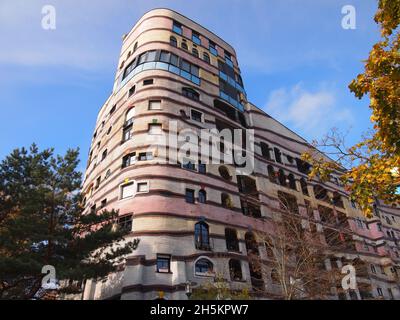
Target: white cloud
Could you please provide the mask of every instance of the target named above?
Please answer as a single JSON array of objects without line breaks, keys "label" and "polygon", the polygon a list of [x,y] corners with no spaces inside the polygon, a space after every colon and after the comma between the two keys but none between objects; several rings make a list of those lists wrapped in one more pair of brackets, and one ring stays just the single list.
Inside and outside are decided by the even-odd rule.
[{"label": "white cloud", "polygon": [[290,88],[281,88],[271,92],[264,110],[279,121],[284,123],[290,127],[299,131],[309,137],[314,138],[323,134],[328,130],[333,127],[347,126],[351,125],[353,121],[353,117],[350,109],[339,107],[333,90],[325,88],[312,92],[304,89],[300,83]]}]

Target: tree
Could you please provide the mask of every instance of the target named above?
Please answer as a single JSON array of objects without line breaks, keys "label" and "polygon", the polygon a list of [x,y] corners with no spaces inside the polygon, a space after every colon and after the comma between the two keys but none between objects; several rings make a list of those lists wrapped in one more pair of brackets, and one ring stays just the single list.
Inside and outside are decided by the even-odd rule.
[{"label": "tree", "polygon": [[104,211],[82,215],[83,208],[79,191],[81,184],[81,173],[77,171],[79,150],[68,150],[64,156],[54,156],[51,148],[40,152],[34,143],[28,151],[24,148],[15,150],[0,163],[0,299],[30,299],[37,296],[40,289],[43,276],[42,267],[46,265],[54,266],[58,279],[80,280],[103,277],[113,271],[122,261],[124,255],[133,251],[138,246],[138,239],[128,242],[122,242],[125,231],[115,227],[118,215],[116,211]]},{"label": "tree", "polygon": [[[352,199],[358,203],[368,217],[372,214],[374,201],[378,198],[389,204],[400,203],[399,187],[400,183],[399,169],[400,165],[400,36],[398,30],[400,19],[400,0],[378,0],[378,10],[375,16],[375,22],[380,26],[382,39],[375,44],[366,61],[364,73],[359,75],[350,83],[349,88],[357,98],[361,99],[366,96],[370,97],[371,120],[374,129],[369,133],[357,144],[351,147],[346,146],[342,135],[336,131],[330,133],[320,141],[315,141],[312,148],[303,155],[303,159],[310,162],[313,167],[310,177],[312,178],[318,175],[322,178],[327,178],[333,172],[346,170],[342,177],[342,181],[351,195]],[[328,160],[315,149],[331,154],[337,163]]]},{"label": "tree", "polygon": [[326,299],[332,296],[332,288],[337,285],[341,276],[340,271],[332,264],[333,268],[328,266],[328,261],[346,251],[348,252],[352,244],[351,230],[346,218],[334,208],[319,208],[319,212],[325,209],[321,216],[322,233],[317,232],[316,222],[310,211],[308,217],[300,215],[291,202],[280,199],[280,210],[277,210],[269,220],[269,232],[256,232],[257,241],[265,246],[267,255],[265,261],[261,260],[258,250],[250,250],[249,260],[255,274],[259,273],[260,277],[269,283],[269,293],[274,294],[277,298],[286,300],[301,299]]},{"label": "tree", "polygon": [[193,293],[190,298],[192,300],[246,300],[250,299],[250,297],[248,289],[236,290],[232,289],[227,281],[222,274],[218,274],[210,280],[205,282],[205,283],[197,286],[193,289]]}]

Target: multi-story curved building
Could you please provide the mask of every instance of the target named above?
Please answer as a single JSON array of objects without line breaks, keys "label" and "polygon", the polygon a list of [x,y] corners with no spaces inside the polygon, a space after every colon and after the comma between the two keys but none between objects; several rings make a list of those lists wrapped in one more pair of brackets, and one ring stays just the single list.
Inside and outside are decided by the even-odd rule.
[{"label": "multi-story curved building", "polygon": [[[87,211],[106,208],[119,210],[121,226],[131,229],[128,238],[140,238],[138,249],[131,254],[118,272],[101,281],[87,280],[83,295],[83,299],[156,299],[162,291],[166,299],[186,299],[185,286],[187,282],[202,283],[217,273],[225,275],[233,289],[251,288],[256,287],[265,291],[265,297],[273,296],[276,289],[269,278],[257,279],[247,258],[248,247],[255,244],[253,230],[265,230],[265,221],[279,205],[279,195],[296,200],[300,214],[316,223],[316,232],[323,234],[324,223],[320,208],[332,208],[332,204],[314,193],[317,188],[323,188],[328,198],[333,199],[355,232],[351,244],[354,250],[345,254],[346,258],[365,257],[371,296],[399,297],[397,276],[393,271],[400,260],[396,237],[400,238],[400,214],[397,208],[377,207],[377,216],[367,221],[350,201],[335,177],[328,183],[322,185],[315,181],[307,181],[307,165],[299,159],[308,146],[306,141],[252,104],[248,102],[235,50],[215,34],[179,13],[166,9],[155,9],[145,14],[124,38],[112,93],[99,112],[90,152],[83,189]],[[237,166],[200,163],[172,164],[168,153],[154,141],[158,138],[188,128],[197,131],[201,129],[253,129],[255,142],[255,170],[250,176],[238,175]],[[261,242],[257,243],[261,259],[267,256]],[[366,292],[355,291],[352,297],[361,299]],[[382,272],[371,269],[370,265],[382,266]],[[175,147],[168,145],[168,152]]]}]

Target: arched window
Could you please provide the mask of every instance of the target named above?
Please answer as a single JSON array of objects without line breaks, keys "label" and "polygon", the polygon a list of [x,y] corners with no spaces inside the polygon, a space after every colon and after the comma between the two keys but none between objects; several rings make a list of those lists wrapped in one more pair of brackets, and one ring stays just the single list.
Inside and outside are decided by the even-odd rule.
[{"label": "arched window", "polygon": [[274,153],[276,162],[281,163],[282,163],[281,154],[280,150],[279,149],[275,147],[274,149]]},{"label": "arched window", "polygon": [[218,170],[219,170],[219,174],[220,174],[222,178],[229,181],[232,180],[232,176],[230,174],[228,169],[224,166],[220,166]]},{"label": "arched window", "polygon": [[303,178],[301,178],[300,181],[301,189],[303,194],[307,196],[309,196],[308,188],[307,187],[307,183],[305,179]]},{"label": "arched window", "polygon": [[286,181],[286,177],[283,170],[281,168],[278,172],[278,178],[280,185],[285,186],[287,185]]},{"label": "arched window", "polygon": [[270,182],[274,183],[278,182],[276,180],[276,175],[274,169],[272,165],[268,165],[267,169],[268,171],[268,175]]},{"label": "arched window", "polygon": [[289,187],[294,190],[297,190],[296,185],[295,179],[293,174],[289,174],[288,177]]},{"label": "arched window", "polygon": [[195,225],[195,243],[196,249],[203,250],[210,250],[209,232],[209,228],[207,224],[204,222],[200,222]]},{"label": "arched window", "polygon": [[197,49],[195,48],[193,48],[192,51],[192,55],[196,57],[199,57],[199,53]]},{"label": "arched window", "polygon": [[195,273],[198,275],[204,275],[213,274],[214,272],[213,264],[210,260],[203,258],[201,259],[199,259],[195,264]]},{"label": "arched window", "polygon": [[183,88],[182,89],[182,94],[186,97],[190,99],[195,101],[199,101],[200,99],[200,94],[191,88],[185,87]]},{"label": "arched window", "polygon": [[221,203],[224,208],[231,209],[232,207],[232,201],[229,195],[225,193],[222,193],[221,196]]},{"label": "arched window", "polygon": [[126,114],[125,121],[125,126],[127,126],[133,123],[133,119],[135,115],[135,108],[131,108],[131,110],[130,108]]},{"label": "arched window", "polygon": [[235,259],[231,259],[229,262],[229,266],[230,276],[232,281],[241,281],[243,278],[242,273],[241,264],[240,260]]},{"label": "arched window", "polygon": [[225,234],[227,250],[230,251],[234,251],[238,252],[239,250],[239,242],[237,237],[237,233],[235,229],[226,228],[225,230]]},{"label": "arched window", "polygon": [[188,50],[188,47],[186,42],[182,42],[181,45],[182,49],[187,50]]},{"label": "arched window", "polygon": [[198,194],[198,202],[201,203],[205,204],[207,200],[207,194],[205,190],[200,190]]},{"label": "arched window", "polygon": [[170,45],[174,47],[177,47],[178,46],[177,41],[177,39],[175,37],[171,36],[170,39]]},{"label": "arched window", "polygon": [[210,57],[208,53],[204,52],[203,56],[203,60],[208,63],[210,63]]}]

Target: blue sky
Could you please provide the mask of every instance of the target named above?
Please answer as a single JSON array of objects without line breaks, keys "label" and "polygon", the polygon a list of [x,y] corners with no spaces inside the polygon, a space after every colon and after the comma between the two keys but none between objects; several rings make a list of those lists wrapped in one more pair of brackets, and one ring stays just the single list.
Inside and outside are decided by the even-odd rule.
[{"label": "blue sky", "polygon": [[[148,10],[158,7],[167,7],[178,11],[203,25],[220,36],[236,48],[249,100],[307,139],[319,138],[331,128],[336,127],[344,131],[350,130],[348,142],[353,143],[371,126],[367,98],[359,102],[346,87],[354,77],[363,70],[362,60],[366,59],[373,44],[379,37],[378,29],[372,18],[376,9],[376,0],[205,0],[199,1],[177,0],[86,0],[0,0],[0,37],[2,41],[0,53],[0,95],[2,119],[0,129],[0,160],[16,147],[27,146],[36,141],[40,148],[55,147],[56,152],[63,153],[68,147],[81,148],[82,169],[85,163],[98,110],[111,92],[123,34],[128,32],[138,19]],[[341,10],[344,5],[353,5],[357,11],[357,30],[344,30],[341,26],[342,15]],[[50,31],[41,28],[42,8],[47,3],[56,7],[56,30]]]}]

